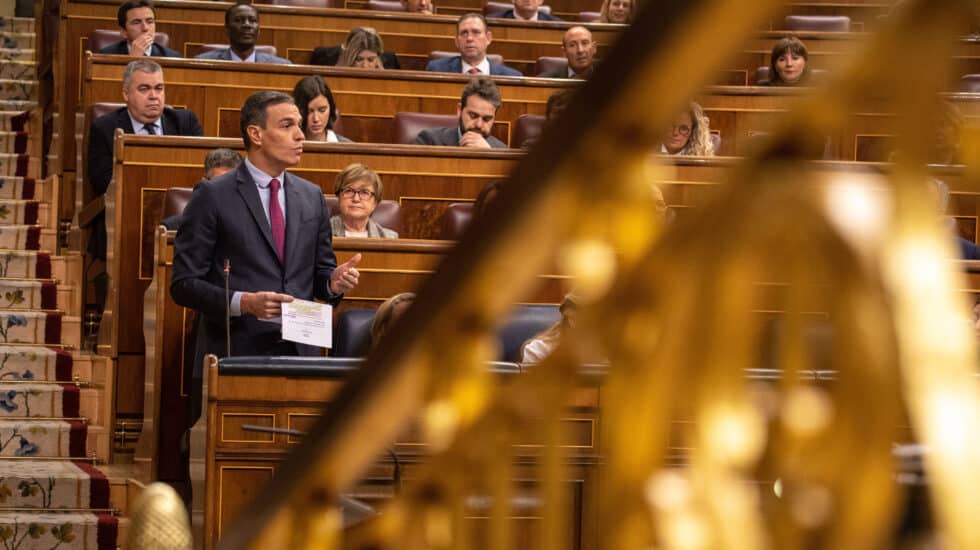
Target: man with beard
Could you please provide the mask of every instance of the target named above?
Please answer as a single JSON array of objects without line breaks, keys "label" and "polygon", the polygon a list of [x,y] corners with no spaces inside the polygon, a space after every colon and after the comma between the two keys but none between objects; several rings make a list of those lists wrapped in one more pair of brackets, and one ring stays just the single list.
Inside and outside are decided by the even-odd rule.
[{"label": "man with beard", "polygon": [[495,114],[501,103],[501,96],[498,87],[489,77],[482,76],[472,79],[464,88],[460,102],[457,107],[458,127],[432,128],[421,131],[416,138],[416,143],[427,145],[456,146],[480,148],[506,148],[506,145],[490,134],[494,122]]},{"label": "man with beard", "polygon": [[230,48],[208,51],[195,57],[199,59],[228,60],[242,62],[248,62],[290,64],[290,61],[267,53],[257,51],[255,47],[260,28],[257,10],[252,5],[239,3],[229,8],[225,14],[225,30],[229,40]]}]

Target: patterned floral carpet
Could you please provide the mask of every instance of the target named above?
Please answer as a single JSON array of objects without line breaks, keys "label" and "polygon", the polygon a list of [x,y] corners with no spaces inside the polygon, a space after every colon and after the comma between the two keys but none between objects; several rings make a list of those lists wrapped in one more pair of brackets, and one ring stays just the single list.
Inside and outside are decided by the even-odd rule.
[{"label": "patterned floral carpet", "polygon": [[92,420],[106,421],[98,414],[99,388],[91,370],[79,371],[77,331],[64,330],[73,286],[81,282],[59,280],[56,267],[64,260],[56,255],[57,204],[47,199],[58,196],[55,179],[40,180],[40,147],[32,140],[40,138],[35,65],[33,19],[0,19],[0,549],[5,550],[46,549],[116,549],[119,521],[111,509],[109,481],[91,459],[96,447],[93,430],[101,430]]}]

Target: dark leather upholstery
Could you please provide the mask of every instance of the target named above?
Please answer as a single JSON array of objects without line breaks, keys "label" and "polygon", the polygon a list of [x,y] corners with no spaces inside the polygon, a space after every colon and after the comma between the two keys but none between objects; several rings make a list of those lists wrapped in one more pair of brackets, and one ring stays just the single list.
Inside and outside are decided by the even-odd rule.
[{"label": "dark leather upholstery", "polygon": [[960,91],[971,93],[980,93],[980,74],[968,74],[961,77]]},{"label": "dark leather upholstery", "polygon": [[[402,219],[400,209],[400,205],[397,201],[389,200],[382,200],[378,205],[371,217],[372,220],[386,228],[393,230],[401,234],[403,230]],[[325,195],[324,198],[330,217],[339,213],[338,202],[338,198],[334,195]]]},{"label": "dark leather upholstery", "polygon": [[393,143],[405,144],[414,144],[417,136],[420,131],[430,128],[449,127],[455,127],[458,123],[458,117],[455,115],[435,114],[408,112],[400,112],[395,114],[393,127],[394,131],[393,139]]},{"label": "dark leather upholstery", "polygon": [[449,204],[447,208],[441,216],[439,226],[440,230],[439,235],[439,239],[444,240],[459,240],[473,216],[473,202],[456,202]]},{"label": "dark leather upholstery", "polygon": [[368,0],[366,7],[368,10],[383,11],[390,11],[403,12],[405,9],[401,2],[396,0]]},{"label": "dark leather upholstery", "polygon": [[[513,2],[501,2],[489,1],[485,4],[483,12],[485,16],[489,16],[493,14],[497,14],[505,12],[514,8]],[[551,7],[546,5],[541,5],[537,10],[551,14]]]},{"label": "dark leather upholstery", "polygon": [[593,11],[583,11],[578,13],[577,21],[582,22],[598,22],[601,17],[601,12]]},{"label": "dark leather upholstery", "polygon": [[520,350],[524,342],[546,329],[561,318],[558,307],[553,305],[521,305],[514,309],[498,331],[498,337],[501,347],[499,361],[520,362]]},{"label": "dark leather upholstery", "polygon": [[851,17],[845,16],[812,15],[787,15],[784,20],[784,30],[799,31],[850,32]]},{"label": "dark leather upholstery", "polygon": [[[429,55],[429,60],[431,60],[453,57],[460,55],[459,52],[443,51],[431,51]],[[494,64],[501,65],[503,64],[503,59],[501,55],[497,54],[487,54],[486,56],[489,61]]]},{"label": "dark leather upholstery", "polygon": [[370,350],[371,344],[371,327],[374,320],[375,310],[369,309],[350,309],[339,314],[331,352],[332,357],[365,357]]},{"label": "dark leather upholstery", "polygon": [[[221,50],[230,48],[228,44],[203,44],[197,48],[197,52],[192,55],[196,55],[215,50]],[[277,55],[277,49],[271,45],[255,45],[255,51],[264,53],[275,56]]]},{"label": "dark leather upholstery", "polygon": [[[104,48],[125,39],[120,29],[95,29],[88,34],[88,49],[93,52],[98,52]],[[169,47],[169,34],[161,32],[156,32],[154,38],[154,42],[159,45],[165,47]]]},{"label": "dark leather upholstery", "polygon": [[[520,360],[520,349],[524,342],[546,329],[560,319],[559,307],[552,305],[522,305],[517,307],[499,329],[497,335],[501,345],[501,351],[498,361],[516,362]],[[364,309],[345,310],[339,315],[331,355],[335,357],[363,357],[370,351],[370,330],[373,323],[375,311]]]},{"label": "dark leather upholstery", "polygon": [[515,122],[511,146],[513,148],[522,147],[525,141],[532,139],[536,140],[540,135],[543,129],[545,122],[545,117],[541,115],[529,114],[524,114],[519,116]]},{"label": "dark leather upholstery", "polygon": [[102,103],[94,103],[88,107],[87,118],[89,124],[97,118],[115,111],[120,108],[125,107],[126,103],[110,103],[104,102]]},{"label": "dark leather upholstery", "polygon": [[256,3],[271,5],[282,6],[317,7],[315,8],[343,8],[344,4],[341,0],[340,2],[333,0],[258,0]]},{"label": "dark leather upholstery", "polygon": [[167,218],[172,216],[181,214],[192,196],[193,188],[187,187],[170,187],[165,192],[162,218]]},{"label": "dark leather upholstery", "polygon": [[559,57],[543,56],[537,58],[535,69],[535,74],[541,76],[543,73],[558,70],[566,73],[568,66],[568,60],[564,57]]},{"label": "dark leather upholstery", "polygon": [[307,357],[285,356],[239,356],[222,358],[218,362],[219,375],[310,377],[332,379],[341,379],[349,377],[351,372],[363,364],[363,359],[344,357]]}]

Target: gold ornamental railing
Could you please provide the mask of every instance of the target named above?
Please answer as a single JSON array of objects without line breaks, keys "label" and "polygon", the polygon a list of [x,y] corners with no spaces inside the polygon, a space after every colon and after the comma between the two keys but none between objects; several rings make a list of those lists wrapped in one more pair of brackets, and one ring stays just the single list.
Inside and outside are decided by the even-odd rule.
[{"label": "gold ornamental railing", "polygon": [[[536,533],[527,548],[569,549],[568,462],[560,420],[588,362],[603,361],[600,490],[592,512],[599,547],[611,549],[891,548],[901,498],[892,451],[907,424],[927,450],[925,463],[938,529],[951,549],[980,548],[977,493],[980,481],[980,393],[975,376],[975,340],[951,265],[952,244],[940,229],[924,183],[929,139],[939,107],[936,96],[953,59],[953,40],[977,28],[973,2],[908,1],[792,113],[757,155],[734,166],[722,191],[664,235],[649,211],[650,181],[663,175],[651,154],[665,126],[759,23],[780,10],[782,1],[648,1],[637,20],[606,56],[606,60],[503,188],[494,216],[477,221],[439,270],[423,285],[413,306],[344,388],[263,492],[223,535],[219,548],[514,548],[515,445],[535,442]],[[503,386],[481,367],[493,355],[492,334],[497,319],[529,293],[535,275],[553,264],[572,276],[583,308],[576,326],[549,359]],[[378,517],[345,531],[334,504],[407,424],[417,418],[432,453]],[[824,138],[870,100],[887,106],[897,122],[896,168],[888,174],[813,171],[809,162]],[[776,352],[784,375],[765,389],[741,374],[759,363],[769,322],[758,306],[762,287],[773,291],[782,321]],[[830,385],[812,385],[796,374],[815,367],[809,334],[817,318],[834,335],[825,366],[837,374]],[[961,152],[974,183],[979,165],[975,136],[966,135]],[[472,496],[483,495],[486,529],[472,529]],[[689,450],[681,465],[669,458],[677,445]]]}]

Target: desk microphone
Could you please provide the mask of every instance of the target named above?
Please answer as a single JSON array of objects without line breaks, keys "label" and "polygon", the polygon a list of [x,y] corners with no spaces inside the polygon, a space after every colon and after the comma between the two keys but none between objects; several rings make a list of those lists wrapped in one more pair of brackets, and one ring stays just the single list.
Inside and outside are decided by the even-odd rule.
[{"label": "desk microphone", "polygon": [[231,357],[231,352],[230,309],[230,288],[229,284],[230,270],[230,262],[228,258],[224,258],[223,275],[225,284],[226,312],[226,357]]}]

